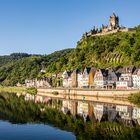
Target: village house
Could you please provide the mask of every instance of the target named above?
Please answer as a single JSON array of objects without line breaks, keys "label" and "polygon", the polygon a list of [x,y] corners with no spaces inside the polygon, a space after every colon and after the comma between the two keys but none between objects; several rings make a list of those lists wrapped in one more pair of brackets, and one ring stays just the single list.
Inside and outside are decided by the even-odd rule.
[{"label": "village house", "polygon": [[72,87],[72,83],[71,74],[73,72],[65,70],[62,75],[63,81],[62,80],[62,85],[65,89],[66,88]]},{"label": "village house", "polygon": [[116,82],[118,79],[118,78],[113,68],[108,68],[107,71],[107,86],[108,88],[112,88],[116,87]]},{"label": "village house", "polygon": [[79,69],[77,69],[73,70],[73,72],[71,74],[72,83],[71,87],[74,88],[78,87],[78,73],[80,72]]},{"label": "village house", "polygon": [[37,79],[36,80],[36,87],[39,87],[37,88],[42,87],[52,87],[52,79],[50,78],[39,78]]},{"label": "village house", "polygon": [[80,72],[78,74],[78,87],[81,88],[87,88],[95,86],[94,85],[94,81],[95,69],[91,67],[85,67],[84,71],[82,72],[84,73]]},{"label": "village house", "polygon": [[91,67],[89,73],[89,87],[94,87],[94,78],[96,70],[95,68]]},{"label": "village house", "polygon": [[37,78],[39,79],[25,80],[25,86],[29,88],[30,87],[37,87],[35,88],[44,87],[52,87],[52,79],[50,78]]},{"label": "village house", "polygon": [[95,87],[97,87],[104,88],[107,84],[107,73],[108,75],[107,70],[103,69],[97,69],[95,73],[94,79],[94,83]]},{"label": "village house", "polygon": [[78,82],[78,88],[83,88],[83,74],[84,73],[80,72],[78,74],[78,80],[77,78]]},{"label": "village house", "polygon": [[116,82],[118,79],[118,78],[113,68],[108,68],[107,71],[108,75],[107,76],[107,83],[110,84],[116,84]]},{"label": "village house", "polygon": [[25,81],[25,85],[27,88],[32,87],[36,87],[36,83],[35,79],[31,80],[26,79]]},{"label": "village house", "polygon": [[132,78],[133,88],[135,88],[139,89],[140,87],[140,69],[136,69],[132,75]]},{"label": "village house", "polygon": [[119,79],[120,80],[116,82],[116,89],[122,90],[123,88],[124,90],[132,88],[133,84],[132,79],[132,75],[135,69],[135,67],[133,66],[128,66],[130,67],[126,67],[120,70],[118,73],[120,73]]},{"label": "village house", "polygon": [[89,75],[91,68],[89,67],[85,67],[84,71],[83,72],[83,88],[88,88],[89,86]]}]

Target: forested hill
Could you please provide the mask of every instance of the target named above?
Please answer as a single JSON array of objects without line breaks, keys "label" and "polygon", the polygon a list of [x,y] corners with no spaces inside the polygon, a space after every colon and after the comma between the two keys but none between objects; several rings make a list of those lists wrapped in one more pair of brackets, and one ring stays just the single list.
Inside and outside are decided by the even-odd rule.
[{"label": "forested hill", "polygon": [[30,55],[26,53],[11,53],[13,54],[9,55],[0,56],[0,67],[6,64],[7,63],[11,62],[15,62],[15,61],[20,59],[23,58],[31,56],[32,55]]},{"label": "forested hill", "polygon": [[[22,53],[15,53],[8,56],[0,56],[0,82],[2,85],[11,86],[16,85],[19,81],[22,85],[24,83],[25,79],[31,79],[42,76],[40,72],[42,68],[43,69],[46,69],[46,71],[57,72],[63,67],[63,64],[67,63],[68,57],[67,57],[72,50],[73,49],[65,49],[67,50],[58,51],[53,53],[49,55],[30,55]],[[59,64],[54,65],[54,62]]]},{"label": "forested hill", "polygon": [[[134,65],[139,67],[140,65],[140,26],[139,26],[135,28],[135,31],[127,32],[120,32],[108,35],[92,37],[84,38],[84,37],[77,43],[77,47],[74,49],[69,49],[58,51],[46,56],[38,55],[39,56],[33,55],[26,56],[15,58],[17,59],[12,59],[12,64],[10,58],[4,59],[1,55],[0,60],[0,80],[2,84],[7,85],[14,85],[18,82],[23,83],[26,78],[30,78],[28,79],[39,77],[43,77],[53,73],[58,73],[64,71],[65,69],[69,69],[69,70],[77,68],[82,69],[86,66],[91,66],[100,68],[113,67],[117,68],[126,66],[127,65]],[[47,73],[41,75],[40,70],[45,68],[46,72]],[[5,61],[3,64],[3,60]]]}]

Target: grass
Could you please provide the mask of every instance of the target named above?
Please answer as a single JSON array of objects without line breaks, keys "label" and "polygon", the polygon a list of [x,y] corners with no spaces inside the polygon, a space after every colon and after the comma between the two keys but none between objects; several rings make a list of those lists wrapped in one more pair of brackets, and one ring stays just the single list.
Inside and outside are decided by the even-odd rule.
[{"label": "grass", "polygon": [[14,92],[19,93],[26,92],[26,88],[24,87],[10,87],[0,86],[0,92],[4,92],[13,93]]}]

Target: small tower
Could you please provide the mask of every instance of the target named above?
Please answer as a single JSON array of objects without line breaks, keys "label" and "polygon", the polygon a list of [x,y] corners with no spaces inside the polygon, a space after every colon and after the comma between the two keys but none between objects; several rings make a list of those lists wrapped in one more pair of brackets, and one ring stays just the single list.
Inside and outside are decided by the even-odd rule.
[{"label": "small tower", "polygon": [[110,29],[113,30],[118,28],[119,26],[119,17],[115,15],[115,14],[114,12],[112,16],[110,16]]}]

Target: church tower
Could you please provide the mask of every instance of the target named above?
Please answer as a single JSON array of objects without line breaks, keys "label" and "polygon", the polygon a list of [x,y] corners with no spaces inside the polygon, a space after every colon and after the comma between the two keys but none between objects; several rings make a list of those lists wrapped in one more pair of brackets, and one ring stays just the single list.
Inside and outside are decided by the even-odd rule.
[{"label": "church tower", "polygon": [[116,29],[119,27],[119,17],[115,15],[115,13],[112,14],[114,15],[110,16],[110,28],[111,30]]}]

